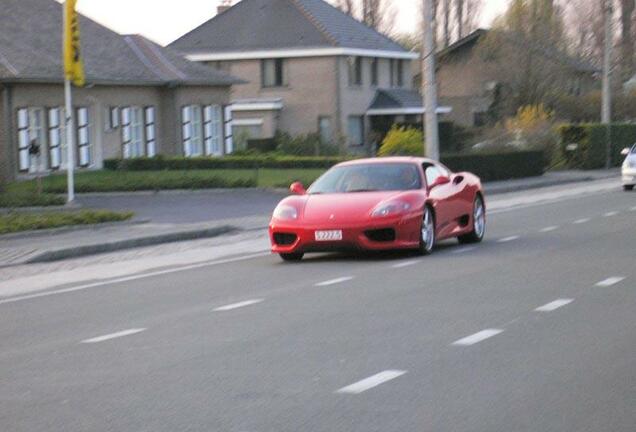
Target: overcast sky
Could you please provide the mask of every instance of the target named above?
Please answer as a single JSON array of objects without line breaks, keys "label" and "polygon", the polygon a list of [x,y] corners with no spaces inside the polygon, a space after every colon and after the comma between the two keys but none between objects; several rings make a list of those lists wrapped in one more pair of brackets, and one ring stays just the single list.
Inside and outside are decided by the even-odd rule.
[{"label": "overcast sky", "polygon": [[[120,33],[139,33],[161,44],[167,44],[193,28],[214,16],[220,0],[78,0],[78,8],[80,12]],[[413,30],[417,22],[416,3],[422,0],[396,0],[395,2],[399,9],[397,30],[401,32],[408,32]],[[485,7],[481,17],[482,26],[488,26],[493,18],[504,10],[509,0],[484,0]]]}]

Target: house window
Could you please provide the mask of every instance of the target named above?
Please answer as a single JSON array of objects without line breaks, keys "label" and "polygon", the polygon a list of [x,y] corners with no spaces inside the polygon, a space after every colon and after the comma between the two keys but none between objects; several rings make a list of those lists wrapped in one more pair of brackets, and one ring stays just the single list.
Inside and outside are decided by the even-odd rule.
[{"label": "house window", "polygon": [[111,131],[117,129],[120,125],[120,116],[119,107],[110,107],[109,110],[109,115],[108,120],[107,131]]},{"label": "house window", "polygon": [[[24,108],[18,110],[18,162],[19,170],[23,172],[27,172],[31,170],[40,170],[45,169],[46,140],[44,110],[41,108]],[[29,153],[29,148],[32,142],[40,147],[39,166],[32,166],[32,157]]]},{"label": "house window", "polygon": [[364,116],[349,116],[348,121],[348,140],[350,146],[362,146],[364,142]]},{"label": "house window", "polygon": [[370,73],[371,77],[371,85],[373,86],[377,86],[378,84],[378,75],[379,59],[374,57],[371,61],[370,65],[371,69]]},{"label": "house window", "polygon": [[54,169],[67,168],[67,152],[66,139],[65,110],[62,108],[50,108],[48,111],[48,134],[50,167]]},{"label": "house window", "polygon": [[156,156],[156,129],[155,108],[151,106],[144,109],[145,140],[146,148],[146,156],[151,157]]},{"label": "house window", "polygon": [[218,156],[222,154],[223,127],[222,120],[222,110],[220,106],[212,105],[204,107],[204,137],[205,151],[206,155],[213,155]]},{"label": "house window", "polygon": [[182,113],[183,148],[186,157],[202,156],[203,152],[202,112],[202,108],[198,105],[191,105],[183,108]]},{"label": "house window", "polygon": [[404,64],[403,60],[398,60],[392,59],[390,62],[390,81],[392,87],[402,87],[404,83]]},{"label": "house window", "polygon": [[348,80],[350,86],[362,86],[362,57],[348,57]]},{"label": "house window", "polygon": [[145,156],[143,136],[144,120],[143,110],[139,107],[126,107],[122,109],[122,134],[123,152],[124,158],[133,158]]},{"label": "house window", "polygon": [[332,131],[331,118],[327,116],[320,116],[319,119],[319,135],[322,143],[330,143],[332,140]]},{"label": "house window", "polygon": [[86,167],[92,164],[93,159],[92,152],[92,148],[90,136],[90,121],[88,108],[82,107],[77,109],[77,134],[78,144],[79,166]]},{"label": "house window", "polygon": [[284,59],[266,59],[261,61],[262,87],[281,87],[285,85],[284,66]]}]

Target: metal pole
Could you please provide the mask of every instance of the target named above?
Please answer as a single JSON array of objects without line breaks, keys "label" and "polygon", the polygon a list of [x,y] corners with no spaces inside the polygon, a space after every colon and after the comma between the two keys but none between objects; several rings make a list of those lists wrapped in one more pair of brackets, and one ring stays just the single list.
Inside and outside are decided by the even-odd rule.
[{"label": "metal pole", "polygon": [[66,130],[67,152],[67,182],[68,190],[67,201],[69,204],[73,202],[75,198],[74,177],[75,155],[74,129],[72,111],[72,104],[71,83],[67,78],[65,81],[65,122]]},{"label": "metal pole", "polygon": [[612,147],[611,138],[611,67],[613,40],[613,28],[612,23],[613,13],[612,0],[605,0],[604,9],[604,25],[605,29],[604,40],[603,78],[602,85],[603,89],[602,104],[602,122],[606,127],[606,168],[611,168],[611,151]]},{"label": "metal pole", "polygon": [[432,0],[423,0],[423,10],[424,14],[423,31],[422,68],[423,72],[422,77],[422,89],[424,97],[425,115],[425,126],[424,141],[427,157],[438,160],[440,156],[439,151],[439,136],[437,112],[437,92],[435,72],[435,47],[433,35],[433,18],[432,11],[433,9]]}]

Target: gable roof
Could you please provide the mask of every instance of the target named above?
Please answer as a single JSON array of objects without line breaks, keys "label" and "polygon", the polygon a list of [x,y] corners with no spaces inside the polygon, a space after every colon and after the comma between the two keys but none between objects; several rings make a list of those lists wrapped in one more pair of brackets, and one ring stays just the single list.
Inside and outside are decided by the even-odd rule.
[{"label": "gable roof", "polygon": [[[140,36],[123,36],[80,15],[81,44],[87,83],[99,84],[142,85],[213,85],[226,86],[242,81],[223,73],[187,60],[174,51],[164,48]],[[63,6],[55,0],[2,0],[2,12],[0,16],[0,81],[55,82],[63,82],[62,38]]]},{"label": "gable roof", "polygon": [[237,4],[176,40],[169,46],[185,54],[193,55],[207,53],[235,53],[258,52],[277,50],[322,49],[340,49],[381,51],[398,55],[412,54],[391,39],[351,17],[323,0],[242,0]]},{"label": "gable roof", "polygon": [[[520,35],[509,31],[500,31],[507,41],[518,46],[521,49],[529,49],[541,55],[550,60],[564,65],[578,72],[592,73],[601,72],[598,68],[591,64],[585,61],[577,59],[553,47],[544,46],[537,43],[532,43],[528,46],[527,42],[520,37]],[[478,29],[473,32],[438,52],[438,58],[442,60],[462,49],[472,49],[482,37],[495,30]]]}]

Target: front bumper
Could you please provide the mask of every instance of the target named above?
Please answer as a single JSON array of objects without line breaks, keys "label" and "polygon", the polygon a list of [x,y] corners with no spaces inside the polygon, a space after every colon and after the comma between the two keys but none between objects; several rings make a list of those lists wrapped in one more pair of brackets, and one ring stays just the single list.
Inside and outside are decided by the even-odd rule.
[{"label": "front bumper", "polygon": [[[362,250],[375,251],[418,248],[420,244],[420,233],[423,214],[416,213],[392,218],[387,218],[352,224],[341,225],[329,223],[325,224],[310,224],[272,220],[269,227],[270,239],[273,253],[293,253],[324,252],[344,250]],[[336,241],[315,241],[315,232],[322,230],[342,230],[342,240]],[[379,232],[383,233],[393,231],[393,235],[374,240],[370,234]]]},{"label": "front bumper", "polygon": [[623,185],[627,186],[636,185],[636,168],[623,168],[622,171],[622,181]]}]

